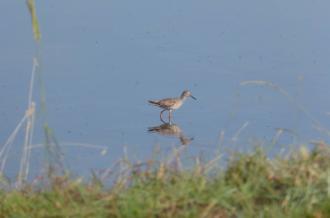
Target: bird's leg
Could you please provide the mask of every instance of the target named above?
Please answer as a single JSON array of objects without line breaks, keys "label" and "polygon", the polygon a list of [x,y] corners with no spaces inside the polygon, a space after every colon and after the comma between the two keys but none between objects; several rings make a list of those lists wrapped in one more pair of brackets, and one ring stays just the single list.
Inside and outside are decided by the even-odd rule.
[{"label": "bird's leg", "polygon": [[163,120],[162,116],[162,114],[165,110],[165,109],[161,111],[160,114],[160,119],[163,123],[167,123]]},{"label": "bird's leg", "polygon": [[172,115],[172,110],[169,110],[169,122],[171,125]]}]

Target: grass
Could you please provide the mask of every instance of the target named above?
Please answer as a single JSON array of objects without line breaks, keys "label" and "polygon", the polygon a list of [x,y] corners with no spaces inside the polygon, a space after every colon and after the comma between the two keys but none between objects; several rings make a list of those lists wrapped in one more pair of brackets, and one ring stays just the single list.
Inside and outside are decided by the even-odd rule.
[{"label": "grass", "polygon": [[278,157],[270,160],[260,148],[249,154],[234,154],[224,170],[214,167],[206,173],[206,167],[209,163],[199,163],[190,169],[180,170],[172,165],[151,161],[143,165],[131,165],[130,173],[125,176],[118,176],[113,185],[106,188],[96,176],[87,184],[78,179],[70,178],[70,176],[49,176],[48,185],[38,186],[26,184],[23,188],[0,192],[0,217],[217,217],[221,218],[232,217],[330,217],[330,149],[325,146],[319,146],[310,151],[303,147],[286,158]]},{"label": "grass", "polygon": [[[330,217],[330,148],[325,145],[318,146],[310,151],[303,147],[287,157],[268,158],[263,150],[259,148],[249,154],[234,154],[225,169],[221,170],[215,165],[215,161],[204,163],[197,161],[195,165],[188,169],[183,170],[175,164],[160,163],[154,160],[142,164],[136,165],[129,163],[128,171],[119,174],[114,180],[114,184],[109,187],[104,186],[101,180],[95,176],[90,182],[85,183],[80,179],[73,178],[68,175],[62,176],[48,175],[36,183],[24,183],[29,171],[30,150],[32,143],[34,116],[34,102],[33,93],[34,75],[38,70],[38,55],[35,55],[29,91],[27,112],[0,152],[0,170],[3,171],[11,145],[19,129],[26,122],[25,140],[18,178],[18,189],[0,189],[0,217],[126,217],[216,217],[220,218],[235,217],[313,217],[317,218]],[[329,134],[321,124],[311,116],[305,108],[299,104],[283,89],[271,83],[263,81],[244,81],[240,85],[258,85],[272,88],[288,98],[290,102],[312,120],[316,128]],[[34,40],[38,46],[41,38],[34,0],[26,0],[31,17]],[[60,159],[53,134],[48,126],[44,125],[47,148],[51,157],[55,156],[56,160]],[[41,102],[45,107],[45,93],[41,86]],[[6,181],[0,181],[1,186]]]}]

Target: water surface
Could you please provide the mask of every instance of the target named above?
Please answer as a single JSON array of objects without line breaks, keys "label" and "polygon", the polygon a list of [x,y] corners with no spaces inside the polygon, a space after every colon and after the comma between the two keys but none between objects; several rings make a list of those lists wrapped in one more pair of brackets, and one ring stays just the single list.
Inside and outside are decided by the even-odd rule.
[{"label": "water surface", "polygon": [[[224,149],[243,150],[257,142],[265,146],[271,142],[281,128],[285,130],[275,142],[275,146],[294,143],[307,143],[312,140],[328,140],[328,135],[319,130],[330,128],[329,106],[329,84],[330,54],[329,3],[325,1],[312,2],[304,0],[266,2],[261,0],[249,1],[216,1],[212,0],[200,1],[153,1],[149,0],[135,1],[60,1],[38,1],[36,5],[42,33],[41,54],[40,58],[47,99],[47,120],[61,144],[80,143],[107,146],[108,154],[101,156],[100,150],[73,146],[62,146],[66,162],[72,170],[84,174],[93,169],[107,168],[122,156],[125,148],[130,159],[142,161],[151,157],[154,147],[158,146],[166,153],[183,143],[180,137],[148,132],[148,128],[163,125],[159,120],[159,110],[147,104],[148,99],[179,96],[184,89],[190,89],[198,101],[188,100],[182,108],[174,113],[174,122],[190,141],[186,152],[192,156],[202,152],[212,156],[220,143]],[[30,18],[24,2],[4,0],[0,2],[2,35],[0,42],[0,97],[1,101],[0,116],[0,141],[4,143],[23,115],[27,105],[27,94],[32,65],[32,59],[36,51],[32,38]],[[22,142],[18,139],[13,148],[7,169],[9,175],[15,176]],[[34,143],[38,144],[44,142],[41,117],[37,122]],[[36,170],[43,162],[43,152],[36,148],[33,152],[33,165]],[[253,83],[242,85],[242,81],[260,81]],[[36,100],[39,107],[38,92],[36,88]],[[222,145],[220,137],[222,131],[224,140]]]}]

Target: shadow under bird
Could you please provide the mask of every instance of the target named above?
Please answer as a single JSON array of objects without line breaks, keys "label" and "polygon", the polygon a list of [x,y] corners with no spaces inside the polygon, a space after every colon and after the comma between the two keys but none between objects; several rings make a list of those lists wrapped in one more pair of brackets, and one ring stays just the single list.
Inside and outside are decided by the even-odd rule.
[{"label": "shadow under bird", "polygon": [[189,97],[194,98],[192,99],[197,100],[191,93],[189,90],[184,90],[186,91],[183,91],[180,97],[172,98],[167,98],[159,100],[149,100],[148,102],[163,109],[160,113],[160,120],[165,123],[165,122],[162,117],[162,113],[165,111],[169,111],[168,116],[169,122],[171,123],[172,116],[172,112],[180,108],[185,100]]},{"label": "shadow under bird", "polygon": [[174,124],[165,123],[163,124],[158,126],[150,127],[148,129],[149,132],[157,133],[163,136],[173,136],[179,139],[182,145],[188,145],[193,139],[194,138],[189,138],[185,136],[182,130],[178,125]]}]

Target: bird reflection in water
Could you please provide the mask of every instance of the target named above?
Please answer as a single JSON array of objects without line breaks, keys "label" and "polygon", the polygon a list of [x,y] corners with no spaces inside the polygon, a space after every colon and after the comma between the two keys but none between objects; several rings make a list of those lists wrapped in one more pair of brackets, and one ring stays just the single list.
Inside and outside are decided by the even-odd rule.
[{"label": "bird reflection in water", "polygon": [[193,139],[194,138],[189,138],[185,136],[182,130],[178,125],[171,123],[163,123],[163,124],[158,126],[150,127],[148,129],[149,132],[157,133],[163,136],[173,136],[179,139],[182,145],[188,145]]}]

